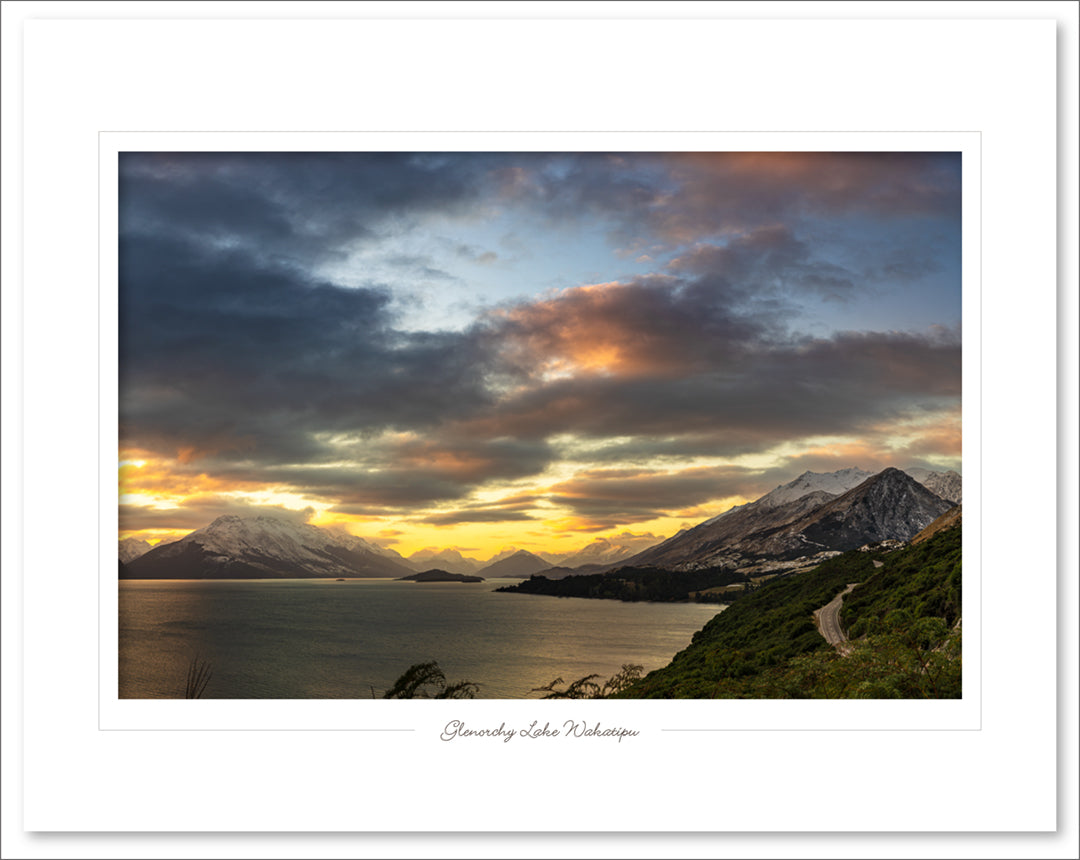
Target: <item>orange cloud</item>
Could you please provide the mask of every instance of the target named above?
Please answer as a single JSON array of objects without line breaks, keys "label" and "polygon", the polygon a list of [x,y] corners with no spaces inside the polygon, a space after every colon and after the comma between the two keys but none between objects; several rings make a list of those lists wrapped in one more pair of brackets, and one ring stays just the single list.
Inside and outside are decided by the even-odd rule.
[{"label": "orange cloud", "polygon": [[163,499],[182,498],[198,494],[219,493],[242,490],[247,491],[267,488],[264,483],[253,481],[240,481],[215,477],[205,473],[191,473],[177,468],[177,464],[183,464],[188,461],[163,459],[147,452],[125,450],[120,452],[121,464],[118,469],[119,491],[121,495],[139,495]]},{"label": "orange cloud", "polygon": [[503,358],[522,371],[541,377],[604,375],[648,377],[664,377],[684,374],[706,366],[706,358],[693,339],[685,336],[701,322],[697,309],[673,300],[670,291],[677,281],[671,276],[655,275],[627,283],[602,283],[568,289],[551,298],[496,311],[491,316],[502,338],[500,349]]}]

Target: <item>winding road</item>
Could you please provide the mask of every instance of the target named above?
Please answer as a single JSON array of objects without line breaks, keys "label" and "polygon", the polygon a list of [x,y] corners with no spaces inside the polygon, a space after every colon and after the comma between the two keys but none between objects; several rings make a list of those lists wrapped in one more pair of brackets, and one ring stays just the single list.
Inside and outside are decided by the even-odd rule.
[{"label": "winding road", "polygon": [[814,615],[819,631],[829,644],[835,647],[842,654],[846,654],[847,650],[845,646],[847,638],[839,623],[839,612],[845,595],[851,591],[859,583],[850,583],[827,604],[819,609],[814,611]]}]

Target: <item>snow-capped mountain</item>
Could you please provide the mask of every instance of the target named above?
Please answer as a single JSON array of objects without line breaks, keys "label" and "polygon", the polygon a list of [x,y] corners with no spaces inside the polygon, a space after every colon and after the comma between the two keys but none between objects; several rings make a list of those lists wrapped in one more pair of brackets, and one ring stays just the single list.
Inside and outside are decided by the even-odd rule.
[{"label": "snow-capped mountain", "polygon": [[815,492],[824,492],[833,495],[839,495],[856,486],[874,473],[854,467],[827,473],[805,472],[792,481],[778,486],[773,490],[750,503],[733,507],[702,524],[710,524],[736,511],[752,506],[755,511],[782,506]]},{"label": "snow-capped mountain", "polygon": [[282,578],[355,576],[370,577],[396,577],[411,574],[413,570],[396,562],[365,541],[355,536],[266,516],[243,518],[229,514],[175,542],[151,550],[125,566],[122,575],[131,579],[212,578]]},{"label": "snow-capped mountain", "polygon": [[904,470],[912,477],[940,497],[958,504],[962,504],[962,476],[953,470],[949,470],[945,472],[936,472],[921,468],[909,468]]},{"label": "snow-capped mountain", "polygon": [[143,555],[152,549],[153,545],[144,540],[135,538],[127,538],[118,542],[118,553],[119,561],[126,564]]},{"label": "snow-capped mountain", "polygon": [[644,535],[635,535],[625,532],[612,539],[597,538],[583,548],[572,553],[554,556],[547,554],[541,554],[558,567],[576,568],[585,565],[611,565],[625,560],[649,547],[656,545],[661,539],[652,534]]},{"label": "snow-capped mountain", "polygon": [[724,515],[708,520],[634,556],[622,563],[631,566],[654,566],[672,570],[686,570],[707,567],[739,567],[758,555],[745,543],[754,536],[770,533],[816,510],[837,496],[821,491],[814,491],[791,501],[778,505],[751,503],[733,508]]},{"label": "snow-capped mountain", "polygon": [[449,548],[443,549],[429,547],[411,554],[406,560],[409,565],[414,567],[419,571],[424,571],[434,567],[450,573],[461,574],[473,574],[484,566],[483,562],[463,556],[458,550]]},{"label": "snow-capped mountain", "polygon": [[953,506],[898,469],[890,468],[868,477],[840,495],[817,488],[799,496],[799,491],[814,486],[836,486],[854,479],[860,470],[844,470],[841,477],[805,475],[763,497],[691,528],[623,562],[631,566],[656,566],[676,571],[714,567],[740,569],[765,561],[790,562],[824,553],[834,553],[887,539],[908,540]]},{"label": "snow-capped mountain", "polygon": [[856,468],[849,468],[827,473],[806,472],[787,484],[781,485],[760,498],[754,503],[762,507],[777,507],[800,498],[814,492],[824,492],[834,495],[839,495],[857,486],[872,476],[872,472]]},{"label": "snow-capped mountain", "polygon": [[778,538],[791,537],[801,544],[831,550],[849,550],[865,544],[889,540],[908,541],[955,505],[935,494],[900,469],[888,468],[783,529]]}]

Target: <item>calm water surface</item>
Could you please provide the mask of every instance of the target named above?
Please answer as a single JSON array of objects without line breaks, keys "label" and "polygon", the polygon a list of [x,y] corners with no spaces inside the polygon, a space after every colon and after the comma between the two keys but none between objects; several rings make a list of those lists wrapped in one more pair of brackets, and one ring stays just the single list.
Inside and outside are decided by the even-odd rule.
[{"label": "calm water surface", "polygon": [[187,668],[195,655],[212,663],[214,673],[203,695],[207,698],[366,698],[380,695],[412,664],[436,659],[451,683],[464,679],[481,683],[479,698],[530,698],[530,690],[561,676],[566,682],[596,672],[606,679],[625,663],[641,663],[647,672],[665,665],[722,606],[699,604],[655,604],[494,593],[493,588],[520,581],[492,579],[482,583],[417,583],[370,579],[306,580],[158,581],[119,581],[119,688],[121,698],[183,698]]}]

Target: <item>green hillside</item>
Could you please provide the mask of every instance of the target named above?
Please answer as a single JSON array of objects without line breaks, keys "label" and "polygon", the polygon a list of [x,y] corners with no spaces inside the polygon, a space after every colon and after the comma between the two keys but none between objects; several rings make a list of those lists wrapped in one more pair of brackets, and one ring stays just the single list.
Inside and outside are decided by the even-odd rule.
[{"label": "green hillside", "polygon": [[[956,698],[961,694],[960,626],[961,529],[956,527],[916,546],[890,552],[849,552],[825,562],[812,571],[766,583],[711,620],[665,668],[653,672],[619,695],[624,698]],[[846,596],[840,620],[852,639],[846,656],[839,655],[817,631],[813,614],[850,583],[862,583]]]}]

